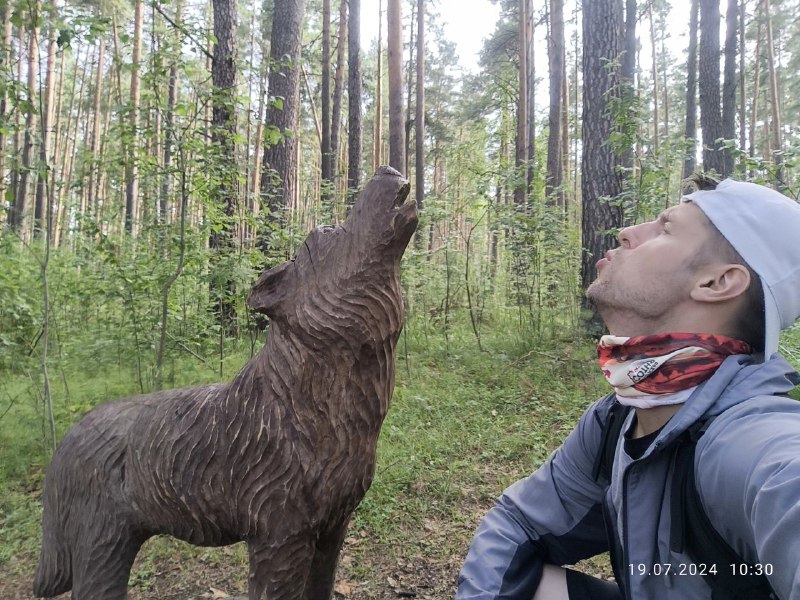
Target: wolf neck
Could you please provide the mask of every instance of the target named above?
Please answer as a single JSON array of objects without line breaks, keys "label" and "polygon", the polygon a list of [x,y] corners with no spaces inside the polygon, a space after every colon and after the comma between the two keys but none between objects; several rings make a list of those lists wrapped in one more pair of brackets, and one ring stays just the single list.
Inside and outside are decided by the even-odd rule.
[{"label": "wolf neck", "polygon": [[351,425],[354,421],[377,430],[386,414],[394,382],[394,343],[397,337],[384,341],[370,341],[355,352],[344,344],[314,348],[277,321],[272,321],[265,345],[232,380],[226,400],[227,409],[239,413],[244,419],[253,419],[257,415],[265,419],[276,410],[297,421],[328,422],[332,425]]}]

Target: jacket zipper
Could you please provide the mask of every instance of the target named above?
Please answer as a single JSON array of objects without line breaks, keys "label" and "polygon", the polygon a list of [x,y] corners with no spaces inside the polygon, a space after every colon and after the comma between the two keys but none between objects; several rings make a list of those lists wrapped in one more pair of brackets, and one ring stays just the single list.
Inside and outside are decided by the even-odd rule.
[{"label": "jacket zipper", "polygon": [[625,578],[624,594],[628,600],[632,600],[631,587],[630,570],[627,563],[627,557],[629,553],[629,544],[628,535],[629,529],[627,519],[628,508],[627,479],[629,468],[623,472],[622,479],[622,513],[621,517],[622,529],[622,566],[624,570],[624,580]]}]

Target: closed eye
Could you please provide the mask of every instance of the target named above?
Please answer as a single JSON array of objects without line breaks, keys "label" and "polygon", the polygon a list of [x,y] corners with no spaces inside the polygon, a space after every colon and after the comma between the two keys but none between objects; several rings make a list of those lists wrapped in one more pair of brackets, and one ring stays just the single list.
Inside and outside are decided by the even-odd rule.
[{"label": "closed eye", "polygon": [[661,225],[662,233],[670,233],[670,220],[667,212],[660,214],[658,220]]}]

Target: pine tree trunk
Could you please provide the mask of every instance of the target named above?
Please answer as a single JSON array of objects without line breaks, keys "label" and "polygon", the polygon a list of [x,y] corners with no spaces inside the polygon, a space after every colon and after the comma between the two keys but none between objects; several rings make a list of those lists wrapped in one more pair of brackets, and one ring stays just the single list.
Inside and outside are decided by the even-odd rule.
[{"label": "pine tree trunk", "polygon": [[[637,16],[637,0],[625,0],[625,14],[623,50],[620,73],[622,105],[627,110],[632,110],[636,99],[635,76],[638,40],[636,36]],[[619,158],[621,167],[635,177],[634,150],[632,141],[620,150]],[[626,121],[626,125],[632,128],[633,124]]]},{"label": "pine tree trunk", "polygon": [[652,97],[653,107],[653,145],[656,155],[660,154],[660,150],[659,127],[660,123],[659,110],[659,90],[658,86],[659,80],[657,68],[657,57],[655,32],[652,3],[648,3],[648,13],[650,29],[651,51],[651,74],[653,89]]},{"label": "pine tree trunk", "polygon": [[407,76],[405,82],[407,92],[406,97],[404,127],[404,146],[403,155],[405,159],[404,168],[400,171],[410,176],[409,162],[411,153],[410,148],[413,121],[411,117],[413,110],[412,102],[414,86],[414,70],[416,45],[415,40],[416,29],[415,28],[417,3],[411,3],[410,28],[409,55]]},{"label": "pine tree trunk", "polygon": [[388,0],[387,5],[388,37],[389,104],[389,165],[402,173],[406,171],[405,144],[405,112],[403,104],[402,57],[403,50],[402,31],[401,0]]},{"label": "pine tree trunk", "polygon": [[[603,257],[606,251],[615,245],[615,238],[607,232],[623,226],[622,207],[608,201],[617,197],[622,191],[622,182],[618,170],[619,160],[608,141],[614,131],[613,115],[609,112],[609,103],[619,87],[618,69],[609,68],[609,63],[619,56],[623,34],[622,3],[614,0],[595,0],[584,4],[583,23],[584,46],[583,50],[582,177],[582,241],[581,282],[584,289],[596,278],[596,261]],[[594,334],[603,329],[598,314],[594,313],[588,324],[589,331]]]},{"label": "pine tree trunk", "polygon": [[[285,213],[295,202],[297,191],[295,187],[295,176],[298,168],[296,151],[297,141],[297,122],[299,111],[300,67],[300,50],[305,0],[275,0],[271,38],[270,61],[271,66],[268,84],[269,97],[283,99],[282,103],[270,102],[267,108],[266,120],[267,138],[275,138],[265,146],[260,185],[262,202],[268,205],[271,222],[286,223]],[[266,250],[271,245],[268,239],[262,239],[262,245]]]},{"label": "pine tree trunk", "polygon": [[558,206],[563,206],[564,198],[562,187],[563,183],[563,170],[562,125],[563,109],[562,105],[563,97],[563,82],[565,75],[564,55],[565,57],[564,35],[563,0],[550,0],[550,34],[548,47],[550,90],[550,100],[548,122],[547,175],[545,193],[550,202]]},{"label": "pine tree trunk", "polygon": [[526,89],[527,111],[526,122],[527,126],[526,141],[526,194],[532,190],[535,172],[536,134],[536,101],[535,97],[536,85],[535,45],[534,34],[535,30],[533,20],[534,15],[530,4],[528,4],[526,23],[526,44],[527,48],[526,57],[527,84]]},{"label": "pine tree trunk", "polygon": [[[736,74],[736,58],[738,26],[738,0],[728,0],[726,16],[726,34],[724,50],[724,66],[722,96],[722,135],[727,140],[735,140],[736,136],[735,124],[736,106],[736,89],[737,85]],[[733,155],[727,148],[724,152],[724,170],[722,175],[726,177],[733,172]]]},{"label": "pine tree trunk", "polygon": [[344,84],[345,51],[347,47],[348,5],[347,0],[340,0],[339,14],[338,37],[336,70],[334,76],[334,87],[332,107],[331,126],[331,172],[335,182],[339,175],[340,137],[342,104]]},{"label": "pine tree trunk", "polygon": [[770,101],[772,109],[772,120],[771,124],[772,140],[771,148],[775,171],[776,189],[783,191],[786,187],[784,178],[783,159],[782,125],[778,79],[775,62],[772,18],[770,4],[770,0],[763,0],[764,6],[764,14],[766,18],[766,37],[770,92]]},{"label": "pine tree trunk", "polygon": [[260,213],[260,207],[257,201],[261,172],[262,150],[264,119],[264,113],[266,97],[266,73],[261,75],[259,83],[259,101],[256,118],[257,122],[254,145],[252,178],[250,186],[251,194],[251,198],[249,201],[249,209],[254,218]]},{"label": "pine tree trunk", "polygon": [[139,184],[138,165],[139,123],[140,99],[140,76],[142,45],[143,13],[143,0],[134,0],[134,29],[133,52],[130,79],[129,122],[129,129],[127,138],[128,150],[125,179],[126,184],[125,227],[126,232],[135,237],[138,232],[137,220],[138,212],[138,190]]},{"label": "pine tree trunk", "polygon": [[[748,154],[750,158],[755,158],[756,138],[756,128],[758,113],[758,101],[760,94],[760,85],[761,75],[760,71],[763,28],[763,18],[756,18],[757,26],[756,41],[756,45],[754,53],[754,71],[752,80],[754,84],[751,93],[751,99],[752,97],[749,127],[749,131]],[[759,11],[762,7],[760,1],[759,3]],[[750,175],[753,175],[752,169]]]},{"label": "pine tree trunk", "polygon": [[347,183],[348,191],[348,204],[354,200],[354,193],[360,185],[360,178],[362,154],[362,118],[361,105],[362,87],[360,57],[360,0],[349,0],[348,33],[348,171]]},{"label": "pine tree trunk", "polygon": [[[563,212],[566,216],[567,206],[567,189],[569,188],[570,168],[570,140],[569,133],[570,129],[569,120],[570,105],[569,96],[569,87],[568,83],[569,79],[567,68],[566,40],[564,40],[564,45],[562,57],[563,72],[562,83],[561,105],[562,113],[561,118],[562,140],[561,144],[562,156],[561,164],[562,172],[562,189],[561,195]],[[563,18],[563,3],[562,5],[562,20]]]},{"label": "pine tree trunk", "polygon": [[236,165],[235,144],[234,139],[237,123],[235,102],[237,53],[235,36],[238,23],[236,4],[235,0],[213,0],[215,45],[213,50],[212,71],[213,96],[212,103],[212,125],[211,136],[212,144],[218,154],[216,158],[219,171],[218,178],[220,182],[214,193],[225,217],[221,229],[211,235],[210,244],[212,248],[227,248],[234,242],[233,237],[234,225],[232,221],[236,211],[237,203],[236,184],[233,175]]},{"label": "pine tree trunk", "polygon": [[686,105],[686,115],[684,133],[684,138],[687,146],[683,164],[683,179],[688,178],[693,174],[696,168],[696,110],[697,88],[696,82],[697,68],[698,8],[698,0],[691,0],[690,11],[689,40],[687,64]]},{"label": "pine tree trunk", "polygon": [[[51,226],[50,212],[53,208],[48,203],[49,191],[54,182],[53,174],[52,147],[52,124],[54,97],[56,53],[58,30],[55,23],[51,23],[48,38],[48,53],[44,89],[42,94],[41,137],[39,149],[39,166],[37,170],[34,220],[34,236],[39,237],[45,237],[51,242],[52,230],[45,235],[45,229]],[[51,9],[54,21],[57,16],[57,2],[53,1]]]},{"label": "pine tree trunk", "polygon": [[95,198],[99,190],[99,179],[100,163],[99,156],[101,121],[102,121],[101,104],[103,89],[104,55],[105,42],[103,36],[98,36],[97,67],[95,78],[94,95],[93,104],[94,108],[92,117],[93,121],[90,142],[90,156],[88,161],[87,194],[87,206],[89,211],[94,209],[96,202]]},{"label": "pine tree trunk", "polygon": [[331,36],[330,32],[331,20],[331,0],[323,0],[322,18],[323,22],[322,35],[322,43],[321,110],[321,178],[325,196],[329,196],[329,189],[332,178],[331,165]]},{"label": "pine tree trunk", "polygon": [[[9,186],[13,197],[10,203],[7,215],[7,220],[9,227],[13,230],[18,230],[19,226],[18,222],[18,212],[16,209],[19,199],[15,196],[18,192],[20,175],[20,160],[22,140],[21,110],[14,110],[13,132],[9,179]],[[12,61],[16,60],[16,80],[20,83],[23,79],[23,68],[22,49],[25,45],[25,27],[17,27],[17,55],[11,57]]]},{"label": "pine tree trunk", "polygon": [[37,76],[39,68],[39,49],[38,42],[41,7],[40,0],[36,0],[30,7],[29,22],[27,90],[29,105],[27,110],[19,176],[16,195],[12,207],[12,229],[18,232],[21,238],[26,241],[30,238],[29,223],[29,182],[30,174],[34,169],[34,142],[37,129],[37,99],[36,92]]},{"label": "pine tree trunk", "polygon": [[[68,232],[72,206],[69,192],[76,152],[75,144],[77,127],[77,123],[80,118],[82,104],[78,99],[83,96],[83,88],[88,68],[90,52],[87,47],[86,58],[83,62],[81,78],[77,76],[79,65],[81,64],[80,53],[76,53],[75,68],[76,75],[72,79],[66,113],[67,119],[64,129],[64,140],[61,156],[62,174],[61,179],[63,184],[59,187],[56,204],[59,208],[56,215],[57,223],[55,237],[57,246],[64,245],[69,240]],[[77,80],[81,80],[80,91],[76,94]],[[76,232],[80,231],[81,220],[77,220]]]},{"label": "pine tree trunk", "polygon": [[[11,69],[12,61],[12,41],[13,25],[11,21],[11,17],[10,2],[0,2],[0,24],[2,24],[2,38],[0,42],[0,69],[4,72]],[[6,178],[6,147],[7,143],[6,134],[6,127],[0,128],[0,202],[5,203],[5,192],[7,187]],[[8,98],[4,85],[0,92],[0,122],[4,123],[6,119]]]},{"label": "pine tree trunk", "polygon": [[65,66],[63,59],[60,64],[57,88],[57,99],[54,112],[53,127],[53,149],[52,154],[54,158],[52,181],[48,191],[48,202],[52,212],[52,234],[53,238],[52,245],[57,248],[59,243],[61,206],[57,201],[57,189],[63,186],[63,176],[62,145],[61,117],[63,107]]},{"label": "pine tree trunk", "polygon": [[716,141],[723,137],[721,109],[720,76],[720,45],[719,41],[720,9],[718,0],[700,0],[699,78],[699,97],[701,124],[703,143],[703,170],[724,174],[726,166],[721,144]]},{"label": "pine tree trunk", "polygon": [[[212,194],[220,208],[221,222],[215,224],[209,239],[209,247],[223,257],[236,247],[237,184],[235,175],[237,171],[235,137],[237,124],[236,111],[236,88],[237,66],[236,32],[238,25],[237,5],[235,0],[212,0],[213,14],[213,29],[216,42],[213,49],[211,70],[213,87],[211,136],[216,174],[216,183]],[[228,278],[223,276],[222,280],[213,280],[211,295],[219,300],[215,302],[218,321],[223,328],[230,329],[235,322],[234,283]]]},{"label": "pine tree trunk", "polygon": [[[739,6],[740,13],[739,14],[739,106],[738,110],[739,120],[739,148],[742,153],[746,150],[746,47],[746,38],[745,40],[746,23],[745,0],[741,0]],[[742,166],[745,162],[742,154]]]},{"label": "pine tree trunk", "polygon": [[518,50],[519,64],[517,112],[516,158],[515,162],[516,172],[516,184],[514,190],[514,202],[521,209],[526,204],[527,194],[527,170],[523,170],[527,156],[527,147],[528,127],[527,123],[528,107],[527,95],[528,87],[527,48],[527,29],[526,25],[528,0],[518,0]]},{"label": "pine tree trunk", "polygon": [[[425,73],[425,0],[417,0],[417,21],[416,84],[415,147],[415,191],[417,208],[421,212],[424,208],[424,184],[425,162],[424,148],[425,132],[425,95],[424,91]],[[417,236],[417,241],[421,243],[421,236]]]},{"label": "pine tree trunk", "polygon": [[383,97],[382,87],[383,77],[383,72],[382,57],[383,53],[382,42],[383,19],[382,8],[382,0],[378,0],[378,30],[377,53],[376,85],[375,104],[375,119],[373,141],[373,173],[382,163],[382,131],[383,117],[382,113]]},{"label": "pine tree trunk", "polygon": [[[163,146],[163,172],[159,199],[158,222],[163,223],[167,222],[173,178],[172,170],[173,142],[175,137],[174,126],[174,112],[178,99],[179,79],[178,62],[173,58],[170,62],[167,98],[167,103],[164,118],[164,126],[165,134]],[[183,0],[177,0],[175,11],[175,23],[181,26],[183,13]],[[179,29],[175,28],[172,48],[177,52],[179,50],[182,39]]]}]

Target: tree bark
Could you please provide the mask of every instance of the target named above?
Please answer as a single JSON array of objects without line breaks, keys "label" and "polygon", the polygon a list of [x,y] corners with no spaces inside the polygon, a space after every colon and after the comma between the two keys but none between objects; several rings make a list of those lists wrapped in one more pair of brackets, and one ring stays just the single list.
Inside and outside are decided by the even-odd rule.
[{"label": "tree bark", "polygon": [[361,161],[362,157],[362,118],[361,105],[362,87],[360,57],[360,0],[349,0],[348,33],[348,164],[348,204],[360,184]]},{"label": "tree bark", "polygon": [[405,112],[403,104],[403,88],[402,55],[403,51],[402,30],[401,0],[388,0],[387,5],[388,39],[389,100],[389,165],[402,173],[406,172],[405,143]]},{"label": "tree bark", "polygon": [[[756,140],[756,128],[758,113],[758,101],[760,94],[760,87],[761,75],[760,70],[762,49],[763,25],[763,18],[756,18],[757,25],[756,44],[754,54],[753,88],[750,95],[752,99],[749,127],[749,133],[748,154],[750,158],[754,158],[755,154]],[[761,2],[757,10],[761,10]]]},{"label": "tree bark", "polygon": [[[417,17],[416,90],[415,125],[415,197],[418,211],[422,211],[424,207],[424,184],[425,162],[424,150],[425,130],[425,94],[424,90],[425,72],[425,0],[418,0]],[[416,238],[421,243],[421,235]]]},{"label": "tree bark", "polygon": [[[636,37],[636,28],[638,19],[637,0],[626,0],[625,7],[624,39],[620,75],[622,102],[623,107],[627,110],[633,108],[636,96],[635,83],[635,75],[638,41]],[[634,162],[633,141],[629,140],[625,147],[620,150],[619,158],[621,167],[632,174],[634,170]],[[637,126],[630,123],[631,128]]]},{"label": "tree bark", "polygon": [[[738,110],[739,118],[739,146],[740,152],[744,152],[746,148],[746,62],[746,41],[745,37],[746,23],[745,0],[740,0],[739,8],[740,12],[739,17],[739,106]],[[745,160],[742,160],[743,165]]]},{"label": "tree bark", "polygon": [[213,87],[211,140],[216,153],[219,185],[214,192],[225,216],[221,229],[211,234],[210,243],[211,248],[224,248],[232,242],[231,235],[233,228],[231,220],[236,211],[236,190],[234,174],[236,166],[234,137],[236,133],[236,124],[235,97],[237,52],[235,34],[238,23],[238,18],[235,0],[212,0],[214,33],[216,41],[213,51],[212,68],[212,83]]},{"label": "tree bark", "polygon": [[[76,152],[75,140],[78,140],[77,125],[81,116],[82,104],[78,99],[83,97],[83,90],[90,61],[89,56],[90,52],[87,48],[86,57],[81,66],[80,53],[76,53],[75,64],[75,70],[76,76],[72,78],[69,94],[69,98],[66,112],[67,118],[64,128],[64,141],[61,155],[62,173],[61,177],[66,185],[59,186],[56,202],[56,227],[54,243],[56,246],[65,245],[68,238],[70,216],[67,205],[68,191],[72,178]],[[76,224],[76,231],[80,231],[81,222],[79,219]],[[76,92],[77,82],[79,78],[81,83],[79,90]],[[79,67],[81,72],[80,78],[77,74]]]},{"label": "tree bark", "polygon": [[[295,176],[297,169],[296,147],[297,143],[297,118],[299,113],[300,53],[302,26],[305,9],[305,0],[275,0],[271,37],[270,68],[268,87],[270,99],[268,104],[265,128],[268,142],[265,146],[260,188],[262,195],[269,208],[271,222],[285,223],[285,211],[291,206],[296,195]],[[270,243],[265,238],[262,245],[268,248]]]},{"label": "tree bark", "polygon": [[696,168],[696,127],[697,71],[698,4],[698,0],[691,0],[690,11],[689,40],[687,64],[687,78],[685,102],[686,106],[686,114],[684,136],[687,147],[683,163],[683,178],[688,178],[693,174]]},{"label": "tree bark", "polygon": [[[215,176],[214,199],[220,206],[221,222],[213,224],[209,241],[210,248],[221,254],[229,253],[235,245],[237,201],[235,137],[237,124],[235,95],[236,91],[237,61],[236,34],[238,23],[236,0],[212,0],[213,16],[213,29],[216,42],[213,49],[212,68],[212,83],[213,89],[211,135]],[[220,280],[212,280],[212,296],[219,299],[215,306],[219,323],[225,328],[230,328],[235,318],[234,285],[229,277],[225,276]]]},{"label": "tree bark", "polygon": [[139,141],[138,120],[140,105],[140,68],[142,48],[143,10],[143,0],[135,0],[134,13],[134,33],[130,88],[130,113],[129,117],[128,154],[126,169],[126,194],[125,231],[135,237],[137,231],[138,193],[138,163],[137,150]]},{"label": "tree bark", "polygon": [[340,0],[339,13],[337,57],[336,68],[334,76],[334,85],[331,124],[331,168],[332,176],[336,179],[339,174],[338,162],[340,147],[341,112],[344,87],[345,50],[347,45],[348,5],[347,0]]},{"label": "tree bark", "polygon": [[[158,214],[158,222],[166,224],[172,186],[173,176],[171,172],[172,166],[174,131],[174,111],[178,100],[179,78],[177,60],[173,59],[170,63],[167,99],[164,121],[165,137],[163,145],[163,171]],[[177,0],[175,12],[175,23],[182,25],[183,0]],[[179,28],[175,28],[173,49],[178,52],[182,39]]]},{"label": "tree bark", "polygon": [[[582,242],[581,283],[584,289],[596,278],[596,263],[615,243],[614,230],[622,226],[623,220],[622,207],[615,201],[622,189],[622,182],[618,170],[619,160],[608,141],[614,130],[613,117],[609,111],[609,102],[619,89],[619,74],[617,69],[608,66],[619,58],[622,35],[622,0],[594,0],[584,4],[583,23],[584,46],[583,50],[582,173]],[[592,334],[602,329],[600,317],[594,312],[587,326]]]},{"label": "tree bark", "polygon": [[52,167],[52,125],[54,97],[56,53],[58,31],[55,24],[58,4],[54,1],[50,7],[52,14],[52,21],[49,25],[47,62],[43,96],[41,104],[41,138],[39,148],[39,165],[37,169],[34,217],[34,237],[47,237],[49,243],[50,239],[49,235],[44,235],[45,229],[51,225],[49,213],[52,207],[48,207],[48,195],[54,181]]},{"label": "tree bark", "polygon": [[526,65],[527,79],[526,90],[527,110],[526,123],[527,127],[526,140],[526,171],[525,176],[526,194],[532,191],[535,174],[536,134],[536,100],[535,96],[536,86],[535,44],[534,35],[535,31],[533,11],[529,2],[527,9],[526,28]]},{"label": "tree bark", "polygon": [[700,0],[699,78],[699,91],[701,124],[703,143],[703,168],[707,171],[714,171],[718,174],[724,174],[726,165],[721,144],[717,141],[724,136],[720,106],[721,102],[720,83],[720,45],[719,41],[720,11],[718,0]]},{"label": "tree bark", "polygon": [[324,193],[327,198],[329,191],[329,187],[332,180],[331,163],[331,41],[330,27],[331,23],[331,9],[330,0],[323,0],[322,15],[322,31],[321,110],[321,176]]},{"label": "tree bark", "polygon": [[96,205],[96,195],[99,191],[99,163],[99,156],[101,121],[102,121],[101,104],[103,88],[104,59],[105,41],[103,36],[98,36],[97,65],[95,80],[95,86],[93,92],[94,97],[93,101],[92,130],[90,144],[90,157],[88,163],[88,176],[87,205],[90,211]]},{"label": "tree bark", "polygon": [[528,113],[527,90],[528,86],[527,49],[528,44],[526,23],[528,10],[528,0],[518,0],[518,55],[519,65],[517,115],[516,153],[515,165],[516,169],[516,183],[514,191],[514,200],[517,207],[523,208],[526,203],[527,195],[527,171],[524,167],[527,157],[527,142],[528,132],[527,117]]},{"label": "tree bark", "polygon": [[373,173],[382,163],[382,133],[383,117],[382,112],[383,98],[382,85],[383,75],[382,54],[383,56],[382,37],[382,25],[383,21],[382,0],[378,0],[378,30],[377,53],[376,85],[375,104],[375,118],[373,138]]},{"label": "tree bark", "polygon": [[550,202],[559,206],[563,206],[564,196],[562,187],[563,183],[563,150],[562,145],[563,89],[563,81],[565,77],[565,61],[563,0],[550,0],[550,32],[548,48],[550,85],[549,90],[550,99],[548,123],[547,175],[545,193]]},{"label": "tree bark", "polygon": [[770,0],[763,0],[764,6],[764,15],[766,19],[767,53],[769,73],[770,99],[772,111],[772,122],[770,128],[772,135],[771,151],[775,168],[776,189],[783,191],[786,186],[784,178],[783,161],[782,126],[778,77],[775,64],[773,30]]},{"label": "tree bark", "polygon": [[[2,2],[0,5],[0,24],[2,24],[2,40],[0,40],[0,69],[4,70],[11,69],[12,61],[12,50],[11,46],[12,40],[13,26],[11,18],[10,2]],[[6,178],[6,149],[7,141],[5,128],[0,128],[0,201],[5,202]],[[5,122],[8,109],[8,96],[4,85],[0,93],[0,122]]]},{"label": "tree bark", "polygon": [[34,142],[37,125],[37,101],[36,91],[37,75],[39,67],[39,49],[38,42],[41,7],[41,0],[36,0],[30,7],[29,19],[27,93],[28,106],[26,110],[26,118],[20,167],[15,199],[12,208],[12,215],[11,226],[20,236],[24,240],[28,240],[30,235],[29,228],[29,182],[30,174],[34,169]]},{"label": "tree bark", "polygon": [[412,135],[413,120],[411,116],[413,112],[413,105],[412,100],[414,89],[414,70],[416,45],[415,38],[416,30],[413,25],[416,21],[416,13],[417,5],[414,1],[411,5],[410,25],[409,55],[407,75],[405,79],[406,91],[406,97],[404,127],[404,150],[403,155],[405,159],[405,163],[401,172],[405,173],[409,173],[409,162],[411,154],[410,146]]},{"label": "tree bark", "polygon": [[[20,227],[19,220],[22,214],[18,209],[19,198],[18,194],[21,171],[20,166],[20,156],[23,143],[21,122],[22,110],[13,110],[14,115],[11,159],[10,164],[9,185],[13,198],[10,203],[7,215],[7,223],[12,230],[18,231]],[[17,27],[17,56],[11,56],[11,60],[16,60],[16,79],[21,82],[23,78],[23,70],[22,49],[25,45],[25,27]]]},{"label": "tree bark", "polygon": [[659,107],[659,87],[658,89],[659,80],[657,68],[657,58],[655,28],[654,23],[652,3],[648,3],[648,14],[650,29],[651,51],[651,73],[653,89],[652,95],[653,109],[653,147],[656,155],[660,154],[659,124],[660,126]]},{"label": "tree bark", "polygon": [[[214,194],[216,201],[221,204],[222,222],[212,229],[209,246],[214,249],[222,251],[233,247],[235,227],[233,221],[236,210],[236,150],[234,139],[236,132],[236,108],[235,104],[236,82],[236,31],[238,20],[235,0],[212,0],[212,7],[214,11],[214,37],[216,41],[212,55],[211,68],[211,81],[213,88],[211,115],[211,144],[214,151],[214,168],[217,173]],[[223,324],[229,324],[233,317],[233,306],[228,301],[223,307],[220,317]],[[224,285],[226,291],[229,286],[227,281]]]},{"label": "tree bark", "polygon": [[[738,19],[738,0],[728,0],[726,16],[726,34],[724,50],[724,62],[722,96],[722,119],[723,137],[727,140],[736,140],[735,122],[736,108],[736,89],[737,85],[736,74],[736,63],[737,37],[739,24]],[[733,172],[733,157],[730,150],[726,149],[723,154],[724,161],[724,170],[722,175],[726,177]]]},{"label": "tree bark", "polygon": [[[48,202],[52,210],[51,225],[52,245],[57,248],[58,244],[60,207],[57,201],[57,188],[62,186],[55,185],[56,181],[63,182],[64,165],[61,159],[62,135],[61,123],[64,95],[64,88],[65,66],[62,59],[59,71],[53,122],[53,142],[52,147],[53,163],[53,182],[48,191]],[[76,69],[78,64],[76,58]]]}]

